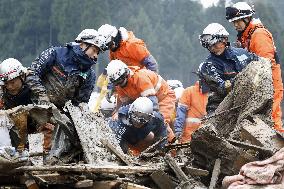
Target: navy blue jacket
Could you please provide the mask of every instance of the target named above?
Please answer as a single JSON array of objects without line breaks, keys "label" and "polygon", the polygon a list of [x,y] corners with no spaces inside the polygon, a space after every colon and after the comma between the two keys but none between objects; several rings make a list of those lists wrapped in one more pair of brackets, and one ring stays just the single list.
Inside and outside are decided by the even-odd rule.
[{"label": "navy blue jacket", "polygon": [[81,49],[78,44],[68,44],[64,47],[52,47],[42,52],[38,58],[32,63],[31,68],[34,72],[36,76],[47,91],[48,96],[51,102],[55,104],[56,106],[63,107],[68,100],[71,100],[75,105],[81,102],[88,102],[89,99],[95,85],[95,80],[96,78],[94,70],[91,68],[96,62],[90,59]]},{"label": "navy blue jacket", "polygon": [[210,54],[203,63],[200,64],[198,71],[198,73],[200,80],[202,92],[205,93],[210,91],[212,92],[216,92],[221,95],[225,96],[227,92],[226,93],[225,86],[225,81],[230,80],[233,84],[233,80],[236,75],[252,61],[258,61],[258,56],[252,53],[251,53],[244,49],[240,48],[236,48],[228,46],[222,55],[218,56],[213,53]]}]

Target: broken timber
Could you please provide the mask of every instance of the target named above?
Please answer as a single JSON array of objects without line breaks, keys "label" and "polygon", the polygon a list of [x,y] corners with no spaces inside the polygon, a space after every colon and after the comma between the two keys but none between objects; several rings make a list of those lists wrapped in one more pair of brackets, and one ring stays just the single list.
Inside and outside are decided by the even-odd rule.
[{"label": "broken timber", "polygon": [[101,143],[109,150],[113,153],[114,153],[114,155],[125,163],[125,164],[130,166],[134,164],[132,163],[122,154],[117,150],[115,148],[107,139],[101,139]]},{"label": "broken timber", "polygon": [[139,157],[147,156],[147,153],[149,153],[154,150],[155,150],[158,145],[164,141],[167,140],[167,137],[163,137],[165,138],[162,138],[156,142],[152,145],[150,146],[146,149],[140,153]]},{"label": "broken timber", "polygon": [[218,180],[219,175],[220,173],[221,161],[218,157],[218,159],[216,159],[215,164],[214,166],[212,175],[209,187],[209,189],[214,189]]},{"label": "broken timber", "polygon": [[68,171],[77,172],[87,172],[98,173],[119,174],[125,174],[146,173],[153,173],[153,172],[161,169],[161,167],[139,166],[95,166],[91,164],[83,164],[81,165],[76,165],[72,166],[68,165],[56,166],[23,166],[15,169],[16,172],[27,171],[55,171],[70,172]]},{"label": "broken timber", "polygon": [[164,158],[164,159],[168,165],[169,165],[176,175],[177,177],[181,182],[181,185],[180,183],[179,187],[189,189],[197,187],[201,188],[205,188],[202,184],[192,178],[191,175],[189,175],[187,176],[182,170],[174,159],[168,154],[166,154]]}]

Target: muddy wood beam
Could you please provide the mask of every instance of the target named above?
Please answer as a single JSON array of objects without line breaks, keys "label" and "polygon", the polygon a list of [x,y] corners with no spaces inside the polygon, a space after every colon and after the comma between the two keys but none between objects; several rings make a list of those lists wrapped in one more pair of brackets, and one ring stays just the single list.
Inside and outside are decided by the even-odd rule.
[{"label": "muddy wood beam", "polygon": [[189,180],[188,176],[186,175],[185,174],[181,169],[176,162],[170,155],[166,154],[164,158],[167,163],[175,173],[179,180],[183,182],[188,182]]},{"label": "muddy wood beam", "polygon": [[185,173],[187,173],[191,175],[198,176],[205,176],[209,175],[209,171],[197,168],[191,167],[186,166],[186,167],[183,168]]},{"label": "muddy wood beam", "polygon": [[146,166],[148,167],[136,166],[97,166],[89,164],[85,164],[81,165],[77,165],[71,166],[67,165],[57,166],[23,166],[15,169],[16,172],[27,171],[60,171],[67,172],[71,171],[76,172],[86,172],[99,173],[120,174],[125,174],[146,173],[151,173],[153,172],[161,169],[161,167],[154,167]]},{"label": "muddy wood beam", "polygon": [[107,139],[101,139],[101,143],[111,152],[124,163],[129,166],[133,165],[133,163],[132,163],[122,154],[116,149],[115,148]]},{"label": "muddy wood beam", "polygon": [[211,179],[209,187],[209,189],[214,189],[216,185],[220,172],[221,162],[222,161],[218,158],[219,159],[216,159],[213,170]]}]

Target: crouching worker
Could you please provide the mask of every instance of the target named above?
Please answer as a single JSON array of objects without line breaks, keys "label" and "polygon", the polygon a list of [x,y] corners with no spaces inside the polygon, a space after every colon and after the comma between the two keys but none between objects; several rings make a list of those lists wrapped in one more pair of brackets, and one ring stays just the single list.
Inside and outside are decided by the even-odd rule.
[{"label": "crouching worker", "polygon": [[[49,99],[46,94],[44,89],[39,82],[32,77],[33,73],[22,65],[19,61],[13,58],[8,58],[1,63],[0,66],[1,92],[0,109],[5,110],[13,108],[21,105],[36,104],[49,104]],[[10,116],[14,123],[15,127],[11,127],[10,134],[12,145],[17,148],[18,151],[23,151],[27,146],[27,142],[26,137],[28,133],[41,132],[44,134],[44,142],[43,147],[46,152],[50,150],[51,146],[51,138],[54,127],[51,123],[47,123],[48,117],[44,118],[40,116],[34,115],[37,113],[27,112],[18,112],[16,116]]]},{"label": "crouching worker", "polygon": [[136,66],[132,66],[128,67],[126,64],[119,60],[112,60],[107,67],[107,73],[109,81],[114,85],[117,93],[117,109],[122,105],[130,104],[139,97],[148,97],[152,101],[154,106],[154,110],[161,112],[164,118],[165,126],[167,129],[168,137],[168,141],[172,143],[175,139],[175,135],[169,125],[171,121],[171,115],[175,108],[175,95],[173,90],[169,86],[163,78],[155,72],[145,69],[141,69]]},{"label": "crouching worker", "polygon": [[[125,106],[121,107],[118,112],[118,119],[115,123],[115,131],[116,137],[124,153],[132,154],[133,155],[137,155],[148,147],[156,142],[162,138],[167,137],[167,130],[164,124],[163,116],[159,112],[153,111],[153,103],[149,98],[145,97],[138,97],[132,104]],[[166,142],[166,141],[157,146],[158,149],[162,149]]]}]

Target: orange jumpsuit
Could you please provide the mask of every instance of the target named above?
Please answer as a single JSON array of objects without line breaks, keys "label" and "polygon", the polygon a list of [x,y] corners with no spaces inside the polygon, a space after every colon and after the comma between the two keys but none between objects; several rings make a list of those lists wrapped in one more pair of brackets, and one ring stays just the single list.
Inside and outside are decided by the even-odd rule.
[{"label": "orange jumpsuit", "polygon": [[152,57],[145,44],[143,40],[139,39],[134,36],[133,32],[129,31],[124,35],[128,36],[120,42],[120,44],[119,48],[115,51],[114,52],[110,51],[110,60],[118,59],[125,63],[128,66],[140,66],[138,67],[143,68],[145,67],[153,71],[157,71],[157,65],[156,60]]},{"label": "orange jumpsuit", "polygon": [[167,127],[168,135],[168,141],[172,142],[170,141],[175,137],[173,132],[169,125],[171,118],[171,114],[174,110],[175,106],[175,95],[174,91],[170,88],[165,80],[159,75],[155,72],[145,69],[141,69],[138,67],[129,67],[132,71],[128,79],[126,87],[117,86],[116,91],[118,95],[118,103],[120,102],[125,103],[130,101],[134,101],[136,99],[141,96],[156,96],[158,100],[159,110],[163,116]]},{"label": "orange jumpsuit", "polygon": [[256,54],[259,56],[270,59],[272,64],[272,75],[274,91],[274,95],[272,111],[272,117],[274,121],[274,128],[279,131],[284,132],[282,128],[282,119],[281,121],[282,114],[281,107],[281,103],[283,96],[283,85],[281,76],[281,72],[280,63],[277,63],[275,58],[276,48],[274,44],[273,38],[271,33],[263,26],[259,19],[252,19],[248,26],[242,34],[241,38],[239,39],[243,47]]},{"label": "orange jumpsuit", "polygon": [[201,123],[200,117],[201,118],[206,115],[206,107],[208,100],[208,93],[203,94],[200,89],[199,82],[197,81],[194,86],[189,87],[185,89],[179,101],[179,103],[177,109],[177,115],[175,123],[175,132],[182,132],[181,138],[180,142],[182,143],[189,142],[191,139],[191,134],[198,129]]}]

